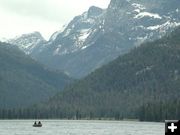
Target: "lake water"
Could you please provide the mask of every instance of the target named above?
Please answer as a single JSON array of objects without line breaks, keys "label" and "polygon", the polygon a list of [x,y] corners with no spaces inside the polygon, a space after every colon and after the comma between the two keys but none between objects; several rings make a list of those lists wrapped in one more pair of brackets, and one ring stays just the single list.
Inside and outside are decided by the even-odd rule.
[{"label": "lake water", "polygon": [[164,135],[164,123],[160,123],[140,122],[136,122],[116,121],[77,121],[57,120],[41,120],[43,127],[39,128],[35,127],[32,127],[34,120],[0,120],[0,135]]}]

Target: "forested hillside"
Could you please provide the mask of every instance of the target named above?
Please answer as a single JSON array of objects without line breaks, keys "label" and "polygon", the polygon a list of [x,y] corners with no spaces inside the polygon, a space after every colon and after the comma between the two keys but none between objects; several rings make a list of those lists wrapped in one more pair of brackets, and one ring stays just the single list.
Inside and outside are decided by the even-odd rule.
[{"label": "forested hillside", "polygon": [[[180,69],[180,27],[177,30],[162,38],[153,42],[145,43],[139,47],[134,49],[129,53],[123,56],[97,70],[85,78],[70,86],[65,89],[57,95],[53,97],[46,103],[23,110],[21,116],[15,113],[12,117],[31,118],[67,118],[71,119],[76,118],[76,119],[87,118],[92,119],[99,118],[97,119],[108,118],[120,119],[127,118],[154,121],[161,121],[165,119],[180,119]],[[0,115],[4,118],[9,116],[4,114],[5,115]]]},{"label": "forested hillside", "polygon": [[33,104],[42,101],[47,100],[47,98],[53,95],[62,89],[63,89],[65,85],[71,81],[69,77],[62,73],[58,72],[53,72],[45,68],[32,59],[31,58],[20,51],[15,47],[11,45],[4,43],[0,43],[0,108],[13,107],[20,107]]}]

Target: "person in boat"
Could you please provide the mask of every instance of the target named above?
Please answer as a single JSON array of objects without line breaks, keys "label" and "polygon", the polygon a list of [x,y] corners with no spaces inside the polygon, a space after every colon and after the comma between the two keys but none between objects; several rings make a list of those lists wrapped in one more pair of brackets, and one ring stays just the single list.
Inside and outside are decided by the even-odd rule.
[{"label": "person in boat", "polygon": [[39,120],[38,125],[42,125],[40,121]]},{"label": "person in boat", "polygon": [[34,125],[37,125],[36,121],[35,120]]}]

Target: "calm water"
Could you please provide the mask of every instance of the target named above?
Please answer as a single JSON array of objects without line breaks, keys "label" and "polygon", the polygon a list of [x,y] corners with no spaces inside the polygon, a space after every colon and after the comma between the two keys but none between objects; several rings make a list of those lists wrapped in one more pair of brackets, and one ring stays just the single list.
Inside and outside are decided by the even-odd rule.
[{"label": "calm water", "polygon": [[43,127],[39,128],[32,127],[34,120],[15,120],[9,121],[5,120],[1,120],[0,123],[0,135],[164,135],[164,124],[162,123],[156,123],[138,122],[110,121],[72,121],[52,120],[41,120]]}]

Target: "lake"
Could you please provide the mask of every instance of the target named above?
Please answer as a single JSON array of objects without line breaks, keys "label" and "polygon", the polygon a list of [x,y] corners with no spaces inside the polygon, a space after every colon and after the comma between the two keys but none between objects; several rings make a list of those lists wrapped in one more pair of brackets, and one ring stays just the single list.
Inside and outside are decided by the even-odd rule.
[{"label": "lake", "polygon": [[0,120],[0,135],[164,135],[164,123],[160,123],[142,122],[138,122],[118,121],[89,121],[84,120],[80,121],[64,120],[41,120],[43,127],[39,128],[35,127],[32,127],[34,120]]}]

